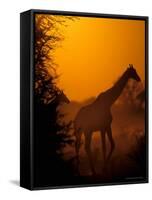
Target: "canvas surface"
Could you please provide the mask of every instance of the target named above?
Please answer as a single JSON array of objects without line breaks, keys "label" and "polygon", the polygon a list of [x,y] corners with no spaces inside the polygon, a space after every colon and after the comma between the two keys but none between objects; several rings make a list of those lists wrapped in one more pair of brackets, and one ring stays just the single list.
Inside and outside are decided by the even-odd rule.
[{"label": "canvas surface", "polygon": [[145,108],[145,96],[146,92],[145,81],[145,61],[146,57],[145,52],[145,20],[133,19],[119,19],[113,18],[77,16],[68,16],[36,13],[34,21],[34,92],[34,187],[66,186],[121,183],[133,181],[142,181],[146,180],[146,145]]}]

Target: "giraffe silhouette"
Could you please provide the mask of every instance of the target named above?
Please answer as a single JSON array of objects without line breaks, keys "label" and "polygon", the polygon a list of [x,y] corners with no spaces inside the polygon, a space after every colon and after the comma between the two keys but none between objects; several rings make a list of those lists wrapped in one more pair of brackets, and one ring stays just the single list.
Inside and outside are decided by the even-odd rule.
[{"label": "giraffe silhouette", "polygon": [[[91,149],[91,141],[93,132],[98,131],[100,131],[101,135],[101,140],[103,155],[104,165],[106,164],[109,159],[110,159],[115,147],[115,143],[112,135],[112,131],[111,127],[112,119],[111,108],[114,102],[115,102],[122,92],[125,86],[129,79],[133,79],[140,82],[140,78],[132,64],[129,64],[129,66],[119,79],[111,88],[106,91],[99,94],[93,103],[90,104],[81,108],[75,118],[74,123],[74,131],[76,138],[76,140],[75,145],[78,164],[79,166],[79,151],[81,143],[81,137],[84,132],[85,142],[85,150],[88,156],[89,162],[91,168],[92,174],[96,174],[94,165],[93,164],[92,154]],[[107,156],[106,143],[105,139],[106,133],[107,134],[110,144],[111,147],[109,152]]]}]

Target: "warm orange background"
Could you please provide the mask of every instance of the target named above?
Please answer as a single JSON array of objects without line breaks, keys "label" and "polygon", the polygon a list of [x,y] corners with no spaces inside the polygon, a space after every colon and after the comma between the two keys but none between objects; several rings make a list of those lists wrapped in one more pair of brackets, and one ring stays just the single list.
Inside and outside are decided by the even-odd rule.
[{"label": "warm orange background", "polygon": [[57,48],[54,54],[55,61],[58,65],[58,72],[60,76],[58,83],[58,86],[63,90],[70,100],[81,101],[90,97],[98,95],[100,92],[105,90],[112,86],[112,85],[121,75],[126,69],[129,63],[133,64],[142,80],[144,82],[145,52],[144,53],[145,45],[145,22],[141,20],[108,19],[100,18],[80,17],[74,21],[67,21],[67,26],[65,27],[61,26],[62,32],[65,38],[61,45],[62,47]]}]

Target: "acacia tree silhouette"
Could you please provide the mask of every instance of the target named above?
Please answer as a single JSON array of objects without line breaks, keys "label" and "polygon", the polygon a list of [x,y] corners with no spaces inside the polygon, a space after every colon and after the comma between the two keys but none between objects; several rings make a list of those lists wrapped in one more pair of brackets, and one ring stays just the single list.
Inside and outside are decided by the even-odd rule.
[{"label": "acacia tree silhouette", "polygon": [[61,91],[56,84],[58,77],[56,70],[56,64],[54,63],[53,54],[54,50],[59,46],[61,41],[64,39],[60,29],[60,27],[66,25],[66,20],[74,20],[74,17],[49,15],[41,14],[36,14],[35,19],[35,70],[34,85],[35,89],[34,98],[34,128],[35,126],[34,133],[34,154],[35,152],[34,162],[36,167],[35,170],[35,182],[36,186],[43,185],[47,185],[52,183],[53,185],[61,183],[58,181],[65,181],[61,179],[65,176],[71,176],[72,174],[71,170],[67,167],[65,162],[61,158],[57,152],[63,144],[72,142],[70,136],[66,133],[70,130],[71,122],[67,124],[63,124],[59,123],[61,117],[62,117],[57,109],[58,106],[62,103],[60,99]]}]

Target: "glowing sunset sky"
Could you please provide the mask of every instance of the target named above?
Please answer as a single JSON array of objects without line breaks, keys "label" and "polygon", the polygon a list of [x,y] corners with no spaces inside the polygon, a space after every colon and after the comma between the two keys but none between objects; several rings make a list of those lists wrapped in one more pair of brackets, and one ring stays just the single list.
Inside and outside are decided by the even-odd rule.
[{"label": "glowing sunset sky", "polygon": [[62,47],[57,48],[54,54],[55,61],[58,65],[58,73],[61,75],[58,82],[58,86],[63,89],[65,93],[69,98],[71,100],[81,101],[93,96],[97,96],[100,92],[105,90],[112,86],[115,81],[119,78],[126,69],[129,63],[133,64],[142,80],[144,80],[145,54],[144,56],[145,42],[145,22],[141,20],[108,19],[100,18],[95,18],[81,17],[74,21],[67,21],[67,27],[61,27],[65,38],[61,45]]}]

